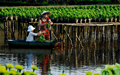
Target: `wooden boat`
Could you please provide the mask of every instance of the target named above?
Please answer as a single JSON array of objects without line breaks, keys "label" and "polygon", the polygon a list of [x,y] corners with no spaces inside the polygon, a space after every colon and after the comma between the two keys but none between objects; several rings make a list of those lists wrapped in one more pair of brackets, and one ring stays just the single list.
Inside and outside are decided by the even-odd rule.
[{"label": "wooden boat", "polygon": [[44,48],[48,49],[51,48],[55,48],[60,47],[58,48],[62,47],[61,48],[63,47],[63,42],[62,41],[58,41],[46,42],[37,42],[39,41],[31,42],[27,42],[24,40],[7,40],[8,44],[10,48]]}]

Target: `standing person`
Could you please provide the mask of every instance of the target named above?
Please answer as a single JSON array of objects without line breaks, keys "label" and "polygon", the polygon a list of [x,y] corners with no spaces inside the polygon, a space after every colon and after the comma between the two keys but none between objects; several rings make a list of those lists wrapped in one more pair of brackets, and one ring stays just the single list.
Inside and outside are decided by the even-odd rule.
[{"label": "standing person", "polygon": [[47,11],[43,11],[41,15],[39,20],[40,30],[42,31],[46,31],[46,33],[43,33],[44,36],[46,40],[49,40],[49,32],[47,28],[46,27],[46,23],[49,23],[51,25],[54,23],[50,20],[52,19],[49,19],[49,17],[51,14],[51,13]]}]

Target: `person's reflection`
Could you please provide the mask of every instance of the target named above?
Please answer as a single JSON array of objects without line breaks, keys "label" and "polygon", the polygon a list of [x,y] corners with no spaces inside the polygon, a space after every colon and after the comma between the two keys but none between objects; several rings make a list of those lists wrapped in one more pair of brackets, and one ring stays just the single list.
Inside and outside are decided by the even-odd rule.
[{"label": "person's reflection", "polygon": [[28,64],[28,68],[32,68],[30,67],[35,63],[31,62],[33,61],[33,57],[34,55],[30,53],[31,54],[27,54]]},{"label": "person's reflection", "polygon": [[48,70],[50,66],[49,65],[49,55],[40,55],[40,61],[41,71],[42,69],[41,75],[47,75]]}]

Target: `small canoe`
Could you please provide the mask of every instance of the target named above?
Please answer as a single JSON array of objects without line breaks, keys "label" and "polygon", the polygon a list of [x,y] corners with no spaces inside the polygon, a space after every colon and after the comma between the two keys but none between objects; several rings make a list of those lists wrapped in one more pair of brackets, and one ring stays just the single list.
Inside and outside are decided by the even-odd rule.
[{"label": "small canoe", "polygon": [[27,42],[24,40],[7,40],[8,44],[10,48],[40,48],[38,49],[43,48],[47,48],[45,49],[54,48],[58,48],[56,47],[62,48],[63,46],[63,42],[62,41],[58,41],[46,42],[37,42],[39,41],[31,42]]}]

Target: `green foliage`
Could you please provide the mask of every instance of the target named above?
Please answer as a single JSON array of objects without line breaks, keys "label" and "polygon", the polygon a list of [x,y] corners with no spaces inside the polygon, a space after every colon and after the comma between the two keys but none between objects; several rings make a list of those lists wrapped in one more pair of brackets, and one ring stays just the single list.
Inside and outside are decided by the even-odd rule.
[{"label": "green foliage", "polygon": [[38,41],[41,42],[52,42],[52,40],[50,40],[50,41],[45,39],[44,36],[45,35],[40,35]]},{"label": "green foliage", "polygon": [[26,14],[24,12],[22,15],[22,18],[26,18]]},{"label": "green foliage", "polygon": [[50,24],[48,23],[46,23],[46,27],[49,28],[50,28]]},{"label": "green foliage", "polygon": [[37,70],[37,66],[32,66],[31,68],[35,70]]},{"label": "green foliage", "polygon": [[39,37],[39,41],[42,42],[44,42],[44,38],[45,40],[44,35],[40,35]]},{"label": "green foliage", "polygon": [[[20,73],[22,72],[18,72],[14,69],[12,69],[8,72],[6,68],[6,67],[9,68],[13,68],[13,65],[11,64],[7,64],[5,68],[5,66],[1,66],[0,64],[0,74],[3,75],[38,75],[34,72],[31,72],[27,71],[23,72],[23,74]],[[17,65],[14,67],[18,70],[22,70],[23,69],[22,65]],[[32,69],[36,70],[38,68],[36,66],[32,66]]]},{"label": "green foliage", "polygon": [[0,17],[4,16],[3,15],[2,11],[1,13],[0,11]]},{"label": "green foliage", "polygon": [[112,71],[105,69],[101,71],[101,74],[104,75],[113,75]]},{"label": "green foliage", "polygon": [[92,72],[86,72],[86,75],[92,75]]},{"label": "green foliage", "polygon": [[94,73],[94,75],[100,75],[100,73]]},{"label": "green foliage", "polygon": [[43,2],[42,5],[48,5],[50,3],[46,2]]},{"label": "green foliage", "polygon": [[103,69],[101,70],[101,74],[104,75],[104,74],[107,75],[114,75],[112,74],[119,75],[120,74],[119,69],[120,69],[120,65],[117,63],[114,65],[105,65],[105,69]]},{"label": "green foliage", "polygon": [[15,68],[19,70],[22,70],[23,68],[23,66],[21,65],[15,65]]},{"label": "green foliage", "polygon": [[38,7],[36,8],[32,7],[28,7],[22,8],[24,7],[16,8],[4,8],[2,9],[1,7],[0,12],[0,16],[6,17],[7,16],[17,16],[23,18],[27,17],[28,18],[38,18],[40,15],[44,10],[52,12],[51,13],[50,19],[51,18],[57,19],[60,18],[64,18],[75,19],[79,18],[79,19],[83,18],[81,19],[92,18],[113,18],[111,17],[115,18],[119,17],[120,13],[119,15],[120,11],[120,5],[112,5],[114,6],[106,5],[105,6],[99,5],[101,6],[95,5],[89,6],[85,7],[87,6],[83,6],[79,5],[81,6],[69,7],[49,7],[51,8],[43,7]]},{"label": "green foliage", "polygon": [[13,66],[12,64],[7,64],[6,67],[10,69],[14,67]]},{"label": "green foliage", "polygon": [[10,70],[9,75],[16,75],[16,72],[12,71],[11,72]]},{"label": "green foliage", "polygon": [[34,72],[30,72],[30,75],[38,75]]}]

